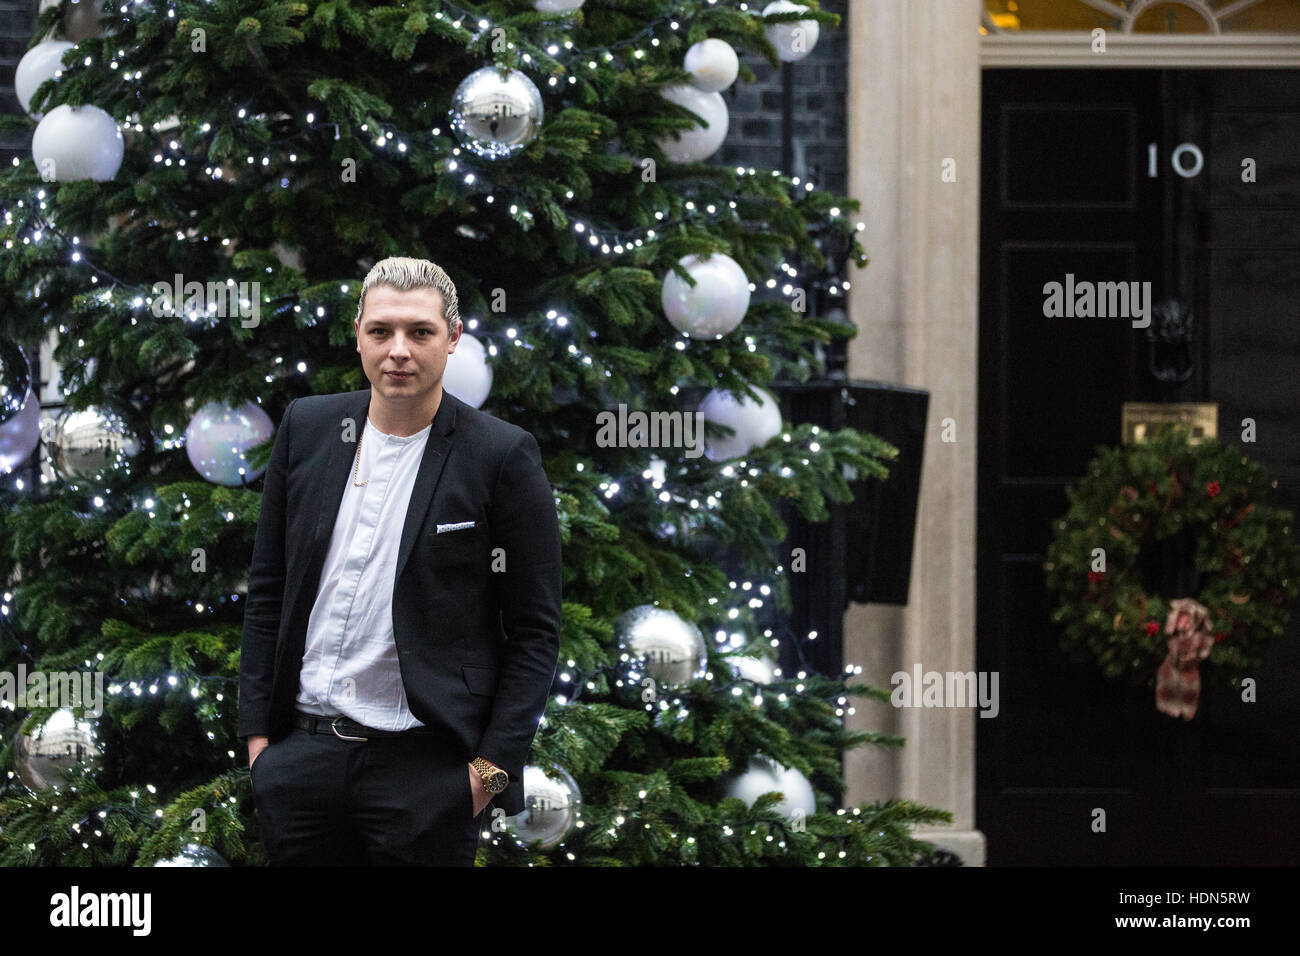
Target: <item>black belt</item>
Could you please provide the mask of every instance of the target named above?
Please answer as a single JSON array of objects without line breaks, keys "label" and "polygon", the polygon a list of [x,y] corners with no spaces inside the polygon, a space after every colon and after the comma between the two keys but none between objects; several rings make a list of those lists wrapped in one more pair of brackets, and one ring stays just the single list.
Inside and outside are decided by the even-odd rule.
[{"label": "black belt", "polygon": [[401,731],[382,730],[365,726],[346,716],[323,716],[308,714],[301,711],[295,711],[293,723],[296,728],[305,730],[313,734],[331,733],[343,739],[362,740],[372,738],[404,737],[430,734],[430,729],[426,726],[419,726]]}]

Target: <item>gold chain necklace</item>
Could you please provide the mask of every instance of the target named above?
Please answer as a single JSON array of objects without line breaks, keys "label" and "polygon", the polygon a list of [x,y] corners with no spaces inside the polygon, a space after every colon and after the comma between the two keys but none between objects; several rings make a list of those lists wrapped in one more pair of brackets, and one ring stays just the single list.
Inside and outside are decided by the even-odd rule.
[{"label": "gold chain necklace", "polygon": [[358,439],[358,447],[355,465],[354,466],[354,486],[359,487],[363,487],[368,484],[370,478],[360,482],[357,481],[359,467],[361,447],[362,441],[364,437],[364,429]]}]

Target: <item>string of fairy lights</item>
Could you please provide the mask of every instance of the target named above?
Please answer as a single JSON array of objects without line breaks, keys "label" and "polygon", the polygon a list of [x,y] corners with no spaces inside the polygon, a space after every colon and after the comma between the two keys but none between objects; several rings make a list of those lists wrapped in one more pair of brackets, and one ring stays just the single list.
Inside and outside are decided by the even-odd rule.
[{"label": "string of fairy lights", "polygon": [[[583,81],[583,73],[614,67],[625,67],[643,59],[647,52],[641,44],[659,47],[658,30],[678,31],[681,27],[680,17],[688,10],[683,5],[672,12],[661,16],[636,34],[616,43],[592,49],[577,49],[568,37],[545,46],[545,58],[528,51],[519,52],[518,58],[525,67],[556,70],[567,75],[564,81],[551,74],[545,83],[552,88],[566,81],[571,87]],[[670,209],[655,212],[656,225],[642,230],[624,230],[581,220],[573,220],[569,228],[586,239],[588,246],[607,257],[619,257],[658,241],[676,227],[688,225],[700,227],[716,226],[725,219],[739,223],[738,209],[739,188],[725,206],[707,202],[702,209],[691,199],[683,201],[678,215]],[[136,310],[152,307],[153,301],[145,287],[125,282],[95,263],[77,236],[68,237],[59,230],[49,209],[44,189],[36,193],[38,211],[33,232],[22,237],[23,244],[54,240],[67,247],[69,262],[90,271],[90,284],[98,284],[102,279],[111,285],[101,293],[106,303],[113,301],[116,289],[130,298],[131,324],[137,324]],[[161,688],[176,689],[184,686],[193,700],[210,699],[218,705],[226,700],[226,691],[237,679],[233,677],[177,671],[156,678],[115,681],[108,686],[109,695],[126,698],[158,695]],[[766,691],[761,684],[732,675],[730,680],[721,680],[710,670],[703,678],[717,686],[717,692],[749,699],[757,709],[770,702],[783,706],[789,699],[785,690]],[[466,188],[466,196],[481,195],[488,205],[497,203],[496,187],[478,185],[483,169],[475,169],[459,147],[453,147],[442,160],[445,173],[459,173],[458,181]],[[596,686],[590,675],[582,673],[573,659],[566,661],[559,674],[560,682],[571,686],[571,693],[555,695],[559,706],[571,705],[580,699],[583,689],[594,690]],[[452,2],[443,4],[456,18],[450,24],[460,30],[467,21],[479,30],[465,37],[470,42],[498,25]],[[373,136],[375,147],[386,150],[392,147],[398,155],[407,153],[415,138],[391,125]],[[800,273],[791,263],[778,264],[785,281],[772,277],[765,282],[766,288],[792,298],[799,290]],[[731,581],[730,588],[750,597],[745,602],[751,611],[761,609],[772,589],[765,583]],[[669,483],[647,470],[642,477],[651,479],[651,485],[665,503],[673,499],[692,510],[702,507],[697,497],[689,500],[669,488]],[[154,155],[155,164],[186,166],[197,159],[185,155],[175,139],[165,144],[170,156],[161,150]],[[679,719],[685,719],[690,713],[681,693],[645,705],[649,711],[675,712]],[[286,301],[277,311],[307,312],[313,321],[328,318],[328,306],[302,301]],[[747,643],[743,633],[720,630],[714,636],[718,651],[736,651]],[[625,656],[615,667],[615,687],[636,679],[641,665]],[[284,145],[295,139],[313,136],[318,127],[318,119],[311,111],[304,116],[305,126],[289,136],[271,141],[271,145]],[[799,190],[806,194],[814,191],[815,185],[773,170],[770,174],[793,187],[791,198],[797,200]],[[732,479],[738,474],[759,474],[743,460],[718,470],[723,478]],[[569,325],[569,318],[559,308],[549,308],[543,313],[548,324],[562,330]],[[534,219],[531,210],[517,200],[510,204],[509,213],[526,227]],[[534,344],[512,327],[502,333],[514,346],[532,348]],[[622,486],[617,480],[606,479],[599,487],[606,498],[618,497]],[[431,139],[421,144],[439,151],[446,140],[440,127],[430,129]],[[571,357],[591,367],[594,358],[571,342],[567,350]],[[273,161],[271,155],[246,156],[244,165],[269,167]],[[844,696],[837,697],[835,714],[842,718],[855,712]],[[705,507],[716,508],[725,489],[721,485],[705,498]],[[827,291],[832,295],[841,295],[850,288],[848,280],[832,282]],[[203,172],[214,179],[222,180],[226,172],[221,167],[209,164]],[[97,813],[101,819],[113,811],[137,812],[134,803],[129,807],[105,807]],[[803,693],[807,672],[800,669],[795,678],[794,693]],[[215,614],[218,609],[193,601],[196,614]],[[736,167],[735,172],[740,179],[759,175],[753,168]],[[689,335],[681,332],[674,346],[682,351],[689,346]],[[12,595],[6,592],[0,612],[8,616]],[[773,648],[781,643],[768,628],[763,634]],[[191,311],[182,321],[198,324],[204,317]],[[246,104],[235,111],[236,120],[248,120]],[[153,498],[142,496],[137,506],[153,509]],[[201,132],[212,133],[213,125],[211,119],[197,126]],[[145,0],[121,6],[121,13],[129,15],[133,6],[141,6]],[[125,81],[142,79],[141,71],[124,74]],[[759,347],[751,335],[744,339],[751,352]],[[334,140],[340,139],[338,122],[321,122],[334,128]],[[298,162],[297,153],[291,152],[284,158],[290,166]],[[163,442],[164,447],[180,446],[180,436]],[[499,353],[495,342],[489,341],[487,352],[494,357]],[[350,284],[339,283],[339,296],[347,296]],[[726,616],[735,619],[740,608],[723,609]],[[177,241],[191,240],[197,237],[178,231]],[[839,815],[859,815],[859,809],[838,810]],[[479,328],[479,321],[471,318],[465,324],[471,330]],[[205,728],[210,739],[216,739],[215,724]],[[360,133],[372,135],[368,123],[359,124]],[[71,826],[79,835],[89,819]],[[5,210],[5,223],[13,225],[13,213]],[[301,361],[293,366],[301,373],[307,370]],[[157,792],[152,783],[144,787],[151,795]],[[189,506],[188,499],[175,509],[180,512]],[[119,59],[109,63],[113,70],[120,69]],[[620,815],[614,821],[619,827],[627,821]],[[845,671],[861,673],[861,668],[849,666]],[[267,375],[268,384],[274,381],[275,369]],[[830,216],[839,218],[840,209],[831,209]],[[274,360],[277,366],[285,365],[282,355]],[[175,17],[175,7],[168,7],[167,16]],[[83,62],[87,68],[94,64],[89,56]],[[96,507],[104,507],[103,498],[96,498]],[[224,237],[222,246],[229,246],[233,240]],[[239,594],[231,594],[228,600],[239,601]],[[143,133],[143,127],[137,122],[133,129]],[[748,11],[748,4],[740,3],[738,9]],[[440,9],[433,15],[440,19],[445,15]],[[574,193],[570,190],[564,195],[572,201]],[[154,814],[160,818],[164,811],[159,807]],[[751,281],[749,290],[756,291],[758,286]],[[724,826],[724,833],[731,835],[731,827]],[[102,829],[94,829],[95,836],[102,836]],[[125,58],[125,52],[118,50],[118,58]],[[6,242],[6,249],[14,246],[11,240]],[[155,129],[162,132],[162,124],[155,124]],[[235,760],[235,753],[228,750],[228,756]],[[857,232],[866,227],[859,221]],[[513,40],[506,47],[515,49]],[[565,14],[556,14],[562,22]],[[816,639],[814,631],[807,638]]]},{"label": "string of fairy lights", "polygon": [[[660,44],[655,32],[664,29],[680,32],[682,18],[694,8],[680,4],[670,12],[662,14],[633,36],[605,45],[583,49],[576,48],[568,36],[546,47],[546,55],[560,58],[547,63],[536,62],[528,51],[518,54],[523,66],[541,69],[553,65],[563,69],[565,62],[579,63],[590,72],[628,64],[617,62],[622,50],[634,48],[633,59],[640,61],[648,52],[640,45],[647,39],[652,47]],[[592,223],[576,221],[571,226],[577,233],[586,233],[588,242],[607,255],[618,255],[655,238],[657,234],[653,227],[639,233],[606,230],[606,236]],[[459,30],[467,20],[479,29],[478,33],[467,31],[463,41],[468,44],[497,29],[504,29],[482,14],[445,1],[443,6],[456,16],[449,24]],[[416,137],[390,126],[375,135],[374,142],[378,148],[386,148],[394,142],[397,153],[405,153]],[[455,173],[466,158],[459,147],[453,147],[444,159],[444,172]],[[290,136],[280,138],[282,143],[298,137],[309,137],[316,127],[317,119],[313,111],[305,114],[305,125]],[[181,155],[174,157],[157,152],[154,157],[155,164],[185,166],[192,159]],[[675,220],[662,211],[655,213],[662,229],[697,220],[688,215]],[[444,137],[440,126],[429,130],[433,139],[422,143],[436,152],[443,152]],[[272,157],[246,155],[245,165],[271,166]],[[516,202],[511,205],[511,214],[530,221],[534,213]],[[220,179],[224,173],[223,168],[209,164],[204,170],[207,175]],[[126,71],[123,78],[126,82],[143,79],[143,70]],[[120,48],[109,66],[116,71],[127,54]],[[810,193],[815,188],[812,182],[801,183],[798,176],[788,181]],[[478,181],[478,174],[472,169],[461,177],[466,186]],[[235,119],[242,120],[249,118],[246,104],[235,109]],[[133,6],[141,6],[146,0],[136,0],[136,4],[124,4],[119,10],[129,17]],[[780,267],[796,280],[799,275],[787,262]],[[213,128],[213,121],[198,124],[199,131],[210,133]],[[570,13],[556,13],[555,21],[568,24]],[[831,284],[831,295],[840,294],[848,285]],[[179,154],[181,145],[172,138],[166,147]],[[737,167],[738,176],[756,175],[755,170]],[[334,126],[335,140],[339,138],[339,123],[327,120],[324,125]],[[740,12],[750,12],[747,2],[735,6]],[[91,67],[95,60],[89,54],[83,61],[84,66]],[[688,211],[695,211],[694,202],[689,200],[683,206]],[[442,9],[434,12],[435,19],[446,20]],[[138,132],[145,132],[137,117],[133,128]],[[359,132],[370,134],[369,124],[362,123]],[[736,194],[728,205],[734,218]],[[297,162],[296,152],[287,157],[289,165]],[[505,44],[507,51],[516,50],[512,39]],[[831,209],[832,219],[840,217],[839,209]],[[789,296],[793,287],[787,282],[783,290]],[[168,7],[168,17],[175,17],[175,7]],[[495,195],[488,194],[485,202],[495,203]],[[154,123],[155,130],[163,132],[164,124]],[[148,90],[136,89],[137,96],[145,96]],[[556,78],[552,75],[545,82],[553,86]],[[771,175],[784,178],[782,173],[771,170]],[[776,280],[769,280],[768,288],[775,288]],[[569,82],[576,82],[576,74],[570,73]],[[708,211],[712,217],[716,209],[710,204]],[[706,0],[709,6],[716,5],[717,0]],[[568,191],[565,198],[573,199],[573,191]],[[260,120],[265,121],[265,114],[257,114]]]}]

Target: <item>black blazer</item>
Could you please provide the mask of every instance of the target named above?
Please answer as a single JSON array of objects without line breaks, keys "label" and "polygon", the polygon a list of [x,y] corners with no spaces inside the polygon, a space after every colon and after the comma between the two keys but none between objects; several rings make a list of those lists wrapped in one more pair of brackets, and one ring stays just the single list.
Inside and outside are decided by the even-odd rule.
[{"label": "black blazer", "polygon": [[[561,617],[561,541],[555,501],[532,434],[473,408],[444,390],[415,480],[400,541],[393,595],[394,636],[409,709],[423,724],[442,731],[467,763],[480,755],[509,773],[510,785],[492,801],[511,816],[524,809],[523,768],[549,694],[557,663]],[[368,390],[294,399],[286,409],[268,466],[250,571],[242,640],[237,735],[267,735],[273,743],[291,731],[309,618],[346,481],[350,479],[372,392]],[[475,521],[474,527],[436,533],[437,525]],[[343,440],[348,420],[353,424],[350,441]]]}]

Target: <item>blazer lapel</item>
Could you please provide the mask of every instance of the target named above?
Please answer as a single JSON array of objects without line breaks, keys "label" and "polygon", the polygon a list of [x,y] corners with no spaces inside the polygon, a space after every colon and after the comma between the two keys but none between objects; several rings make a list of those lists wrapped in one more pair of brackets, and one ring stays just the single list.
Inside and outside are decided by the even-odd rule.
[{"label": "blazer lapel", "polygon": [[[312,567],[319,568],[323,563],[346,485],[352,473],[357,453],[357,442],[365,426],[371,391],[364,390],[348,398],[344,410],[344,417],[330,426],[337,428],[329,441],[329,454],[325,469],[319,510],[313,536]],[[351,442],[343,440],[344,426],[347,419],[353,423]]]},{"label": "blazer lapel", "polygon": [[430,506],[450,448],[453,442],[452,433],[455,427],[459,401],[444,388],[438,409],[432,421],[432,425],[410,497],[398,552],[394,582],[400,577]]},{"label": "blazer lapel", "polygon": [[[351,479],[357,451],[356,438],[360,438],[365,425],[372,390],[366,389],[349,398],[345,408],[345,416],[354,422],[354,441],[342,441],[344,421],[340,419],[335,439],[329,442],[330,449],[325,468],[320,506],[314,531],[310,567],[318,573],[323,564],[347,482]],[[459,400],[444,389],[418,470],[405,517],[396,566],[396,578],[400,576],[428,511],[452,441]]]}]

